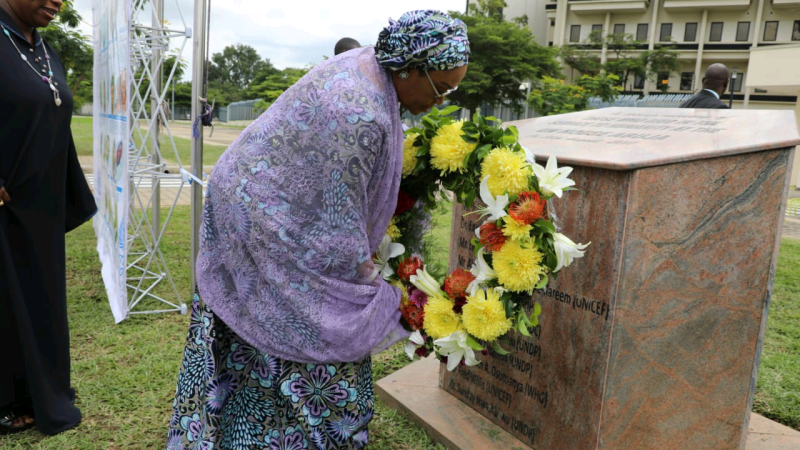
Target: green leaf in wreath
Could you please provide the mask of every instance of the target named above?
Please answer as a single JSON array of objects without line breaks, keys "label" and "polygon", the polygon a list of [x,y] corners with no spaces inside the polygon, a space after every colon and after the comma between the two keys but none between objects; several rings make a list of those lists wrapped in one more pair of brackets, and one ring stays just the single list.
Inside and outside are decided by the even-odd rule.
[{"label": "green leaf in wreath", "polygon": [[531,335],[525,322],[519,320],[518,325],[518,329],[520,333],[527,337],[530,337]]},{"label": "green leaf in wreath", "polygon": [[505,135],[500,138],[500,139],[503,145],[506,146],[511,146],[515,144],[517,140],[517,138],[512,135]]},{"label": "green leaf in wreath", "polygon": [[451,105],[441,110],[440,114],[444,116],[449,115],[461,109],[460,107],[455,105]]},{"label": "green leaf in wreath", "polygon": [[556,232],[555,226],[549,221],[543,219],[539,219],[534,223],[534,227],[543,231],[551,234]]},{"label": "green leaf in wreath", "polygon": [[539,282],[536,286],[535,289],[540,289],[544,288],[547,284],[549,280],[549,278],[548,274],[543,274],[542,277]]},{"label": "green leaf in wreath", "polygon": [[493,341],[492,343],[492,347],[494,352],[500,355],[507,355],[511,352],[509,352],[503,349],[498,341]]},{"label": "green leaf in wreath", "polygon": [[480,351],[484,350],[484,348],[478,341],[474,339],[471,335],[467,334],[467,343],[470,347],[471,348],[476,351]]}]

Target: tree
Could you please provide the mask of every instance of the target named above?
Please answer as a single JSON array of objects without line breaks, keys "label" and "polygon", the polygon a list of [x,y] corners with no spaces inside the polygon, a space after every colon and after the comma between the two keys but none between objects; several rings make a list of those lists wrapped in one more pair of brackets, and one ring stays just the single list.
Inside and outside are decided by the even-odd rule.
[{"label": "tree", "polygon": [[611,55],[605,64],[601,65],[598,58],[591,52],[569,45],[561,47],[558,52],[559,56],[566,65],[583,74],[594,76],[599,74],[601,69],[609,73],[616,74],[619,78],[619,83],[624,89],[636,76],[655,80],[659,73],[675,71],[679,69],[678,54],[672,45],[659,45],[653,50],[646,50],[637,54],[637,50],[643,47],[646,43],[634,39],[633,35],[627,34],[610,34],[604,37],[596,30],[588,38],[582,42],[582,46],[594,49],[602,48],[604,44]]},{"label": "tree", "polygon": [[179,58],[175,53],[166,57],[163,64],[164,78],[165,83],[167,79],[174,66],[177,64],[173,78],[176,82],[181,81],[183,77],[188,66],[187,62],[181,58],[179,61],[175,61]]},{"label": "tree", "polygon": [[646,62],[638,55],[632,52],[644,44],[643,42],[635,40],[632,34],[622,33],[624,34],[610,34],[605,38],[605,42],[608,52],[613,53],[615,57],[608,59],[604,67],[607,72],[615,74],[620,77],[621,86],[625,88],[630,80],[636,76],[642,77],[646,76],[647,68]]},{"label": "tree", "polygon": [[267,109],[281,94],[295,83],[307,73],[308,69],[287,68],[283,70],[266,71],[259,76],[248,91],[249,98],[258,98],[262,99],[254,105],[254,109],[261,110]]},{"label": "tree", "polygon": [[574,70],[576,70],[582,74],[593,76],[598,75],[603,68],[600,62],[600,58],[593,54],[585,50],[570,45],[566,45],[559,48],[557,51],[558,56],[564,64]]},{"label": "tree", "polygon": [[545,76],[554,76],[560,72],[560,65],[555,59],[555,53],[552,49],[538,45],[534,40],[530,30],[504,20],[502,13],[505,2],[501,0],[477,0],[476,4],[471,2],[468,14],[451,12],[452,16],[460,19],[467,23],[471,50],[469,69],[458,90],[450,95],[450,100],[468,110],[471,116],[482,104],[500,105],[507,104],[519,112],[527,94],[518,88],[524,81]]},{"label": "tree", "polygon": [[545,75],[541,80],[537,80],[538,87],[532,90],[529,99],[529,104],[539,116],[545,116],[560,114],[584,110],[588,108],[589,100],[588,94],[585,89],[579,86],[565,83],[564,80],[555,79]]},{"label": "tree", "polygon": [[674,46],[670,45],[661,45],[652,50],[645,51],[640,57],[643,61],[648,73],[648,78],[656,79],[658,73],[678,71],[680,67],[678,60],[678,52],[674,50]]},{"label": "tree", "polygon": [[67,74],[67,80],[69,87],[73,94],[75,109],[79,109],[87,102],[92,101],[93,69],[93,49],[88,37],[74,31],[83,19],[74,7],[73,0],[65,0],[56,19],[40,31],[41,37],[58,53]]},{"label": "tree", "polygon": [[612,102],[623,88],[617,86],[619,79],[615,74],[602,74],[592,77],[585,75],[575,84],[566,84],[564,80],[555,79],[547,76],[537,82],[538,86],[532,91],[528,101],[530,106],[541,116],[554,115],[585,110],[589,108],[589,100],[593,97],[597,97],[607,102]]},{"label": "tree", "polygon": [[262,58],[253,47],[241,44],[225,47],[222,52],[213,54],[209,69],[209,84],[227,91],[243,93],[248,88],[259,73],[272,67],[270,61]]},{"label": "tree", "polygon": [[577,85],[583,88],[590,97],[595,97],[599,98],[605,102],[613,102],[619,95],[623,88],[619,84],[619,77],[613,74],[602,73],[595,76],[584,75],[578,80]]}]

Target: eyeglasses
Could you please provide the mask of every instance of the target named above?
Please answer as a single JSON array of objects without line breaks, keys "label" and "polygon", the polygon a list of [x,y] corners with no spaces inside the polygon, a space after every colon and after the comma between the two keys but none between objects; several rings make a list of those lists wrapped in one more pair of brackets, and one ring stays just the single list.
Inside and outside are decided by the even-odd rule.
[{"label": "eyeglasses", "polygon": [[442,94],[439,93],[434,83],[429,75],[427,70],[424,70],[425,73],[436,95],[437,100],[448,96],[454,92],[458,89],[458,86],[448,90]]}]

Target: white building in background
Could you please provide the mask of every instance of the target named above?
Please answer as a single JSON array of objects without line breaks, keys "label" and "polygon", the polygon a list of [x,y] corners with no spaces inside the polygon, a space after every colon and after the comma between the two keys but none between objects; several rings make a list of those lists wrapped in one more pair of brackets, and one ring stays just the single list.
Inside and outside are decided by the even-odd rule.
[{"label": "white building in background", "polygon": [[[646,93],[656,91],[656,83],[666,79],[670,88],[668,92],[690,94],[701,88],[703,75],[710,64],[722,63],[738,73],[732,87],[734,92],[733,108],[768,109],[795,109],[800,128],[800,0],[507,0],[504,15],[509,20],[524,14],[528,16],[528,25],[539,44],[552,46],[579,45],[588,38],[592,31],[601,31],[603,35],[626,32],[644,43],[638,51],[652,49],[663,42],[673,41],[679,54],[679,71],[660,75],[656,81],[635,79],[625,90]],[[792,183],[800,188],[800,156],[795,156]],[[605,49],[587,49],[596,53],[603,60],[616,57]]]},{"label": "white building in background", "polygon": [[[509,19],[527,13],[530,27],[538,42],[544,44],[542,36],[547,35],[547,45],[578,45],[587,38],[592,31],[599,30],[605,35],[613,33],[628,33],[644,43],[638,51],[654,48],[662,42],[673,41],[679,53],[680,70],[662,75],[656,82],[667,79],[670,93],[691,93],[700,88],[703,75],[709,65],[720,62],[739,72],[734,85],[734,108],[746,105],[751,108],[778,109],[795,109],[798,93],[796,89],[782,85],[769,87],[748,85],[748,77],[751,51],[772,46],[800,44],[800,0],[506,0],[505,16]],[[637,79],[630,82],[625,90],[647,93],[655,90],[655,82]],[[613,53],[600,49],[595,49],[601,59],[614,57]],[[785,70],[777,59],[773,71]],[[791,74],[800,80],[800,72]]]},{"label": "white building in background", "polygon": [[504,16],[508,21],[526,15],[528,19],[528,26],[531,30],[537,43],[543,46],[548,46],[551,40],[552,33],[549,18],[545,11],[551,0],[506,0],[507,7],[503,11]]}]

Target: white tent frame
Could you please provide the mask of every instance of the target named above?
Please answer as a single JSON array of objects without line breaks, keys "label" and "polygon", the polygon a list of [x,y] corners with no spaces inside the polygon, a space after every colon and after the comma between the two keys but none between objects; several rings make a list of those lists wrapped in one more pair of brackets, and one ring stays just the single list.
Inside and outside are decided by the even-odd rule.
[{"label": "white tent frame", "polygon": [[[174,312],[187,313],[187,306],[181,299],[161,249],[162,240],[184,187],[192,184],[196,180],[187,176],[173,137],[163,105],[192,31],[186,24],[178,2],[174,0],[180,14],[182,27],[178,29],[167,27],[164,18],[164,0],[132,0],[130,15],[130,53],[132,85],[129,91],[130,143],[129,154],[130,210],[127,245],[128,250],[127,280],[128,296],[128,315]],[[161,183],[178,187],[162,226],[161,221]],[[166,150],[178,165],[180,173],[168,174],[162,158],[161,125],[168,142]],[[164,67],[171,40],[178,40],[180,45],[173,67]],[[166,305],[164,309],[136,311],[136,307],[148,297]],[[168,283],[175,297],[164,298],[152,292],[161,283]],[[150,83],[143,96],[140,91],[143,82],[149,79]],[[145,202],[144,189],[150,189],[149,199]],[[164,83],[162,73],[170,73]]]}]

